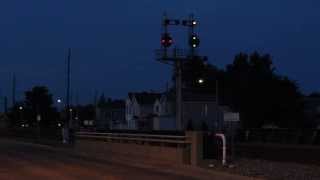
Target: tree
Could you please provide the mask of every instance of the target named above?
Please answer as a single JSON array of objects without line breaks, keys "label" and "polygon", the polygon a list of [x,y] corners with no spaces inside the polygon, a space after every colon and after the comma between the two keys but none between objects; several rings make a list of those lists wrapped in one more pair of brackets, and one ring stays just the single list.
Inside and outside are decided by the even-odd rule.
[{"label": "tree", "polygon": [[[240,116],[242,127],[247,128],[258,128],[266,124],[274,124],[280,127],[302,127],[304,118],[303,116],[302,95],[296,82],[289,79],[288,77],[280,75],[275,72],[275,68],[272,62],[272,57],[268,54],[261,54],[255,52],[249,55],[245,53],[240,53],[235,56],[233,63],[227,65],[225,70],[221,70],[216,67],[197,58],[184,63],[182,72],[184,87],[184,92],[191,89],[193,93],[215,93],[216,84],[215,81],[217,80],[219,84],[219,104],[228,105],[235,111],[240,112]],[[198,78],[202,78],[206,81],[200,85],[196,82]]]},{"label": "tree", "polygon": [[58,114],[56,109],[53,106],[53,101],[52,96],[49,92],[48,88],[44,86],[36,86],[31,89],[33,90],[27,91],[25,93],[25,102],[24,100],[25,108],[25,115],[30,123],[33,124],[37,123],[37,116],[40,115],[41,117],[41,122],[40,120],[41,125],[48,126],[54,124],[58,118]]},{"label": "tree", "polygon": [[20,101],[21,102],[16,102],[10,110],[10,112],[8,114],[8,118],[10,119],[9,124],[10,127],[21,126],[23,122],[24,123],[25,123],[24,121],[25,119],[23,115],[24,111],[25,111],[25,109],[21,109],[19,108],[24,107],[24,103]]},{"label": "tree", "polygon": [[296,83],[287,77],[275,73],[275,68],[273,65],[270,54],[262,55],[255,52],[249,56],[245,54],[240,54],[236,56],[233,64],[228,65],[228,69],[226,72],[230,78],[228,84],[233,90],[233,98],[231,104],[233,108],[240,112],[243,127],[260,127],[265,124],[275,124],[280,127],[300,127],[303,119],[302,96]]},{"label": "tree", "polygon": [[[205,60],[202,58],[196,56],[192,59],[183,63],[182,70],[182,74],[183,92],[187,92],[191,91],[195,93],[210,94],[215,94],[215,91],[216,81],[221,75],[222,70],[220,70],[216,67],[210,64]],[[203,83],[199,83],[200,78],[201,79],[205,82]],[[175,80],[174,78],[173,76],[173,80]]]}]

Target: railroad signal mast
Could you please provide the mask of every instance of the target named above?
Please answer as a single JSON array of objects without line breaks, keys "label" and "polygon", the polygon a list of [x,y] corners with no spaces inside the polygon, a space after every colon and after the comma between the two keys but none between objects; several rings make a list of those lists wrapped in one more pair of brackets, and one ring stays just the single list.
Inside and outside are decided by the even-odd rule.
[{"label": "railroad signal mast", "polygon": [[196,48],[198,48],[200,44],[200,40],[198,36],[195,32],[195,28],[198,24],[198,22],[194,19],[194,15],[192,13],[187,20],[182,20],[182,25],[188,27],[188,44],[190,48],[190,56],[193,57],[196,55]]},{"label": "railroad signal mast", "polygon": [[[195,34],[194,29],[198,24],[193,15],[190,15],[188,19],[186,20],[172,19],[168,18],[165,13],[162,20],[163,32],[161,35],[161,49],[156,51],[156,59],[164,64],[168,64],[174,66],[175,77],[176,85],[176,126],[178,130],[182,130],[185,128],[185,124],[183,120],[182,110],[183,106],[182,99],[182,66],[183,62],[192,59],[196,56],[196,48],[198,48],[200,43],[199,37]],[[175,47],[174,48],[170,48],[174,42],[174,41],[170,34],[168,30],[170,26],[174,26],[178,27],[180,25],[188,28],[188,38],[189,52],[179,49]]]}]

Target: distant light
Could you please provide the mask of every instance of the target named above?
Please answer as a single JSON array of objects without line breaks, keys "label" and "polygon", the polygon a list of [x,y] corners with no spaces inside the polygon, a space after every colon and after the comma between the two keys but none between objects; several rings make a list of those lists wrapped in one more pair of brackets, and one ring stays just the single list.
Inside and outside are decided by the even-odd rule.
[{"label": "distant light", "polygon": [[197,37],[193,36],[193,40],[196,40],[196,38]]},{"label": "distant light", "polygon": [[194,20],[193,22],[192,20],[192,24],[195,25],[198,23]]},{"label": "distant light", "polygon": [[61,127],[61,123],[58,123],[58,127]]},{"label": "distant light", "polygon": [[194,49],[197,45],[195,44],[193,44]]},{"label": "distant light", "polygon": [[61,99],[57,99],[57,103],[61,103],[63,101]]},{"label": "distant light", "polygon": [[23,110],[23,107],[21,106],[19,106],[19,110]]},{"label": "distant light", "polygon": [[22,123],[21,127],[25,127],[24,123],[23,125]]},{"label": "distant light", "polygon": [[27,124],[25,124],[25,127],[29,127],[29,125]]},{"label": "distant light", "polygon": [[75,117],[75,120],[78,120],[78,117]]},{"label": "distant light", "polygon": [[203,79],[199,79],[198,82],[199,84],[203,84],[204,82],[204,80]]},{"label": "distant light", "polygon": [[70,107],[69,111],[72,112],[73,111]]}]

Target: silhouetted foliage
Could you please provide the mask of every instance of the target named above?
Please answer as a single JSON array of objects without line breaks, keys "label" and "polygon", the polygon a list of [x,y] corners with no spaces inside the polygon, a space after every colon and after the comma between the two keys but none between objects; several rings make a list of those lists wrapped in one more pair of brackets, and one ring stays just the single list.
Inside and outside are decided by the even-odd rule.
[{"label": "silhouetted foliage", "polygon": [[[255,52],[250,55],[244,53],[240,53],[235,56],[233,63],[227,65],[225,70],[220,70],[216,67],[197,58],[188,62],[184,63],[183,70],[183,76],[184,92],[189,91],[196,93],[207,93],[215,94],[216,80],[218,80],[219,99],[221,104],[230,106],[235,111],[240,112],[240,116],[242,127],[247,128],[257,128],[267,124],[274,124],[280,127],[303,127],[303,111],[302,96],[296,83],[285,76],[277,74],[270,55],[267,54],[263,55]],[[200,78],[204,79],[204,83],[201,84],[196,81]]]},{"label": "silhouetted foliage", "polygon": [[37,115],[41,116],[40,126],[48,126],[52,125],[56,126],[56,122],[58,121],[59,115],[57,111],[53,106],[52,96],[47,88],[43,86],[35,86],[29,91],[25,91],[25,97],[24,101],[19,102],[14,105],[11,110],[9,114],[11,121],[11,126],[20,126],[23,124],[28,124],[28,126],[38,126]]},{"label": "silhouetted foliage", "polygon": [[24,101],[25,107],[25,112],[29,122],[32,124],[36,123],[37,115],[41,115],[41,122],[40,120],[41,125],[48,126],[54,124],[56,124],[56,122],[58,118],[58,114],[57,110],[53,106],[53,101],[52,96],[49,92],[48,88],[44,86],[36,86],[31,89],[33,90],[27,91],[25,93],[25,103]]},{"label": "silhouetted foliage", "polygon": [[9,113],[8,114],[8,118],[10,119],[9,124],[10,127],[19,126],[21,126],[25,121],[25,117],[23,115],[23,110],[20,110],[19,107],[23,107],[24,105],[24,103],[22,102],[16,102],[16,104],[12,107],[11,108]]}]

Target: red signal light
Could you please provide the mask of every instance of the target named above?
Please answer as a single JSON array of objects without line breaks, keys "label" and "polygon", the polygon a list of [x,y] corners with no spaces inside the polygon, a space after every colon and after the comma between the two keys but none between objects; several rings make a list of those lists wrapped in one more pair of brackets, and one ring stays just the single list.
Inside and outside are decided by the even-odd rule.
[{"label": "red signal light", "polygon": [[173,41],[169,34],[168,33],[164,33],[166,34],[163,34],[161,39],[161,43],[163,47],[170,47],[172,45]]}]

